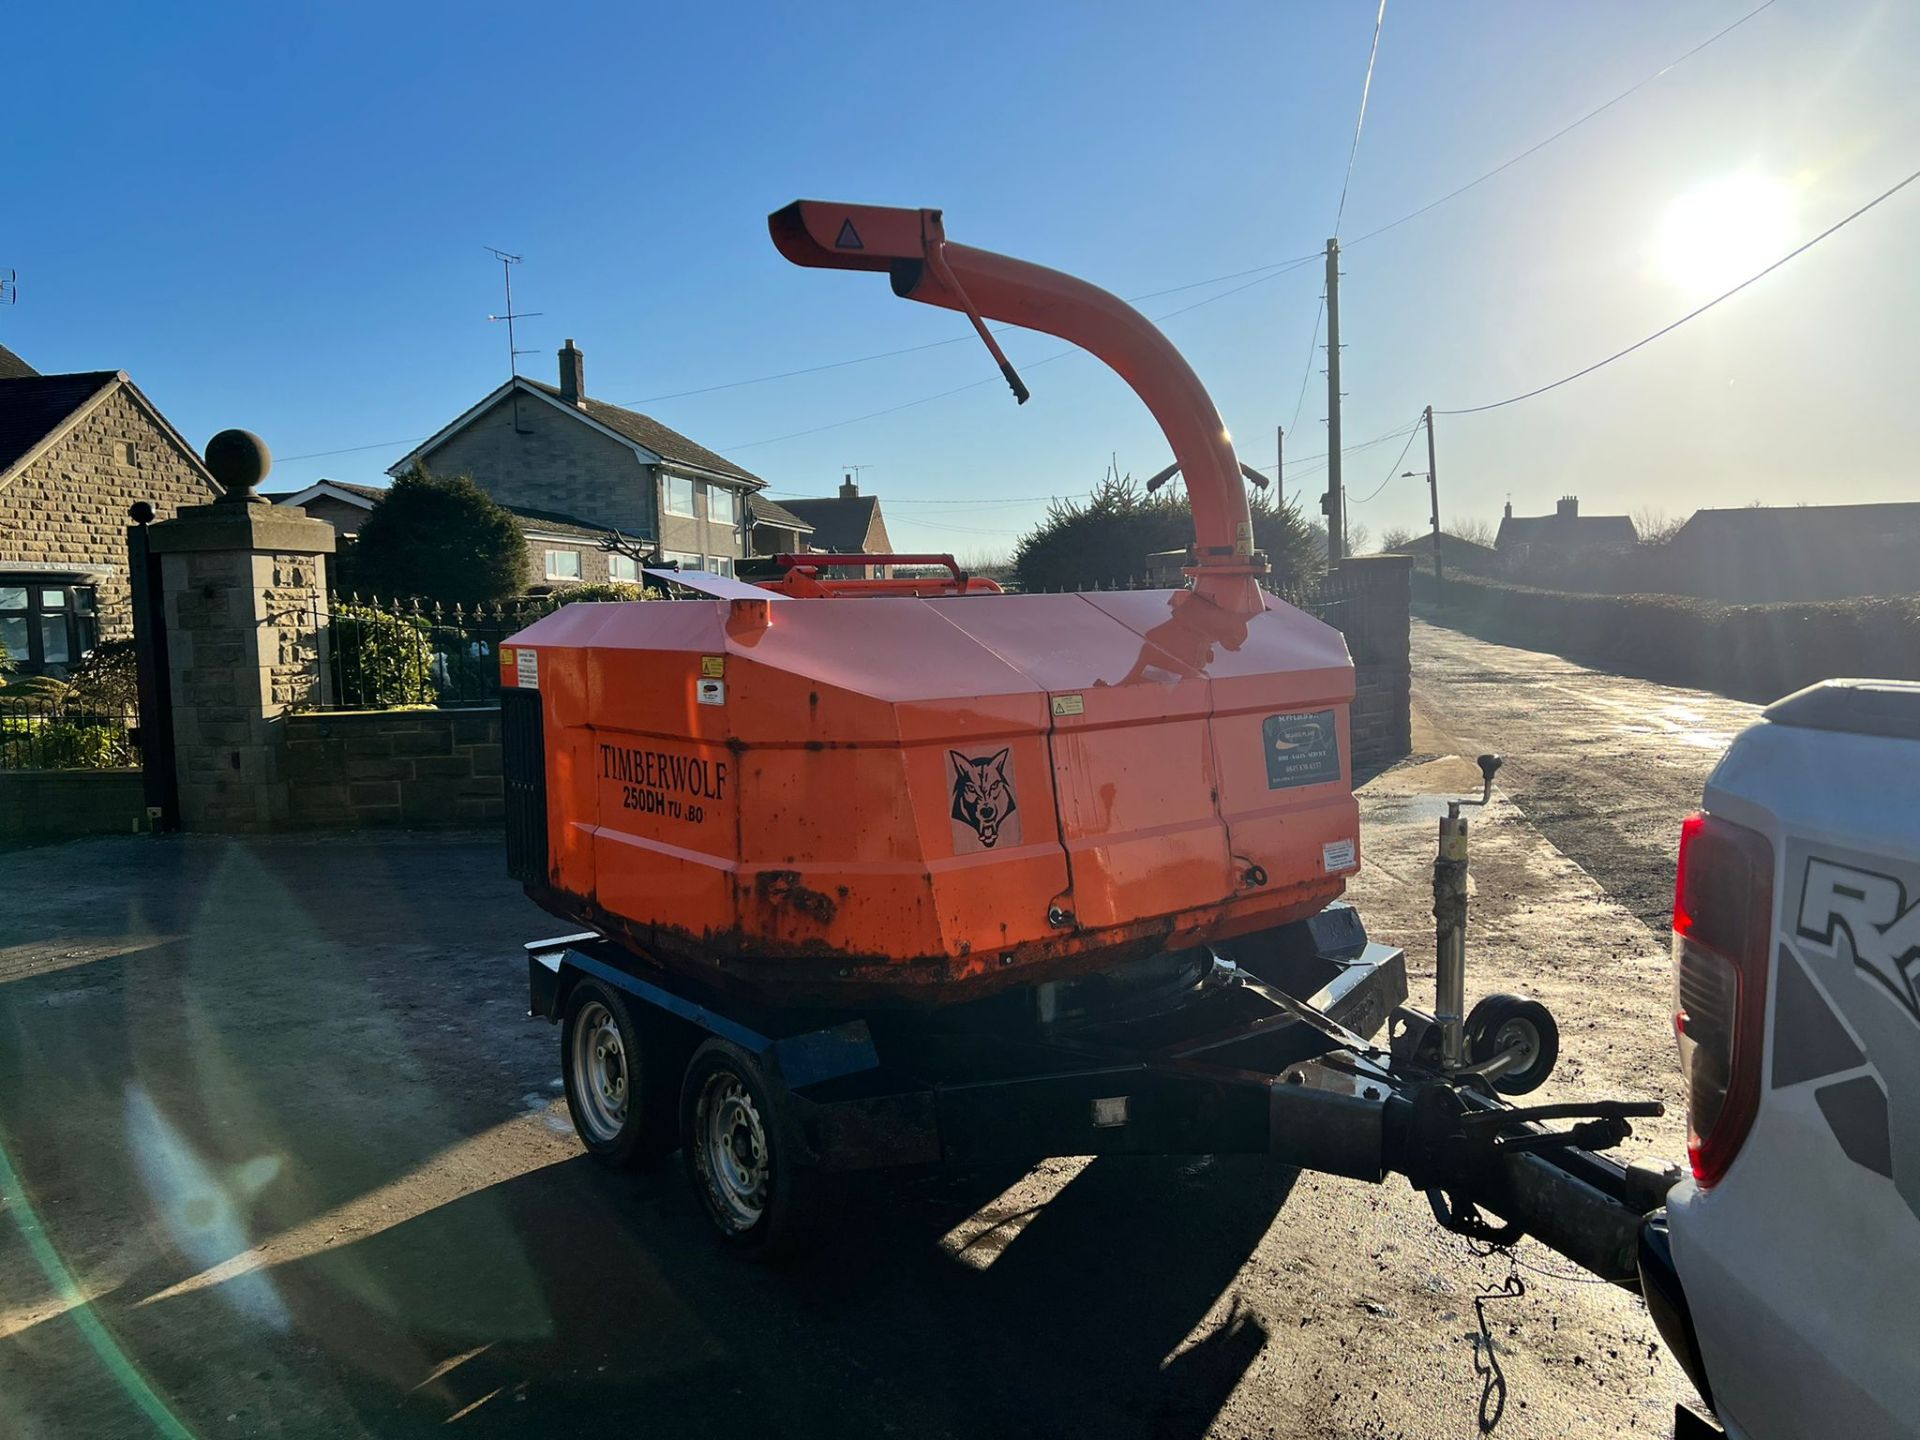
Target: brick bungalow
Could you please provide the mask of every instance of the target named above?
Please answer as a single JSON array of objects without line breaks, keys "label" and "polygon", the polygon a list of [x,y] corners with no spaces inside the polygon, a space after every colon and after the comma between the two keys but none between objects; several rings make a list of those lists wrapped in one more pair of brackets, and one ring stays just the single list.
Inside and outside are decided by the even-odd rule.
[{"label": "brick bungalow", "polygon": [[[888,553],[892,551],[878,497],[861,495],[852,474],[846,476],[836,497],[783,501],[784,508],[812,528],[810,550],[840,553]],[[891,566],[842,567],[833,567],[830,573],[849,578],[886,578]]]},{"label": "brick bungalow", "polygon": [[205,503],[222,493],[201,458],[122,371],[41,375],[10,351],[0,348],[0,638],[14,667],[23,672],[64,676],[100,641],[132,634],[126,559],[127,510],[136,500],[151,503],[157,519],[169,518],[182,506]]}]

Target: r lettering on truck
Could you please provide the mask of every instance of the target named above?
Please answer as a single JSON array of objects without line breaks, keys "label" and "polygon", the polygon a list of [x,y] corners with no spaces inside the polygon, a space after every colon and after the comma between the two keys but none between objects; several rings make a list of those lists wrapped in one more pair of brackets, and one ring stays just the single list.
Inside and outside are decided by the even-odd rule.
[{"label": "r lettering on truck", "polygon": [[619,785],[621,809],[684,823],[703,824],[715,813],[715,807],[726,801],[730,776],[728,762],[664,749],[626,746],[601,742],[599,748],[601,780]]},{"label": "r lettering on truck", "polygon": [[1898,879],[1809,856],[1797,925],[1798,936],[1834,951],[1838,931],[1847,932],[1857,967],[1886,988],[1915,1019],[1920,1022],[1920,899],[1909,906],[1904,885]]}]

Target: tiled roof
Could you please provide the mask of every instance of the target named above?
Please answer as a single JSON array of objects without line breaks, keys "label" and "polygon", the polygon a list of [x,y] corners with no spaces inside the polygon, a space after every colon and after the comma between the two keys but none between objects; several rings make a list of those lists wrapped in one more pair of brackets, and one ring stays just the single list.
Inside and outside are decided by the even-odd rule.
[{"label": "tiled roof", "polygon": [[37,376],[39,372],[4,345],[0,345],[0,378],[20,378]]},{"label": "tiled roof", "polygon": [[9,470],[76,411],[120,377],[117,371],[41,376],[31,374],[0,379],[0,476]]},{"label": "tiled roof", "polygon": [[878,504],[877,496],[850,496],[786,501],[785,508],[813,528],[812,548],[838,553],[854,553],[862,551]]},{"label": "tiled roof", "polygon": [[[585,397],[580,413],[671,462],[675,461],[758,485],[765,483],[756,476],[648,416],[606,402]],[[522,382],[559,400],[561,393],[557,386],[521,377]]]},{"label": "tiled roof", "polygon": [[1848,505],[1760,506],[1697,510],[1677,534],[1690,540],[1725,539],[1730,543],[1747,543],[1770,533],[1785,537],[1881,539],[1920,532],[1920,502],[1886,502]]},{"label": "tiled roof", "polygon": [[[525,531],[574,536],[587,540],[597,540],[615,527],[596,525],[588,521],[561,513],[523,507],[506,506]],[[620,531],[616,533],[629,534],[634,532]]]},{"label": "tiled roof", "polygon": [[1520,544],[1530,544],[1571,548],[1610,544],[1634,544],[1639,536],[1628,516],[1567,516],[1557,514],[1537,517],[1508,516],[1502,519],[1496,541],[1499,548]]},{"label": "tiled roof", "polygon": [[814,527],[780,504],[758,495],[749,495],[748,500],[749,513],[752,523],[805,532],[811,531]]}]

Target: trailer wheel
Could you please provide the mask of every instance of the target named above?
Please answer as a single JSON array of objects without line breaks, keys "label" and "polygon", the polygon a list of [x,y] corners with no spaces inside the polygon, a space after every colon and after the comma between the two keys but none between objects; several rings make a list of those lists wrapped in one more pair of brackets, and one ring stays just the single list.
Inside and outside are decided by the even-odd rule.
[{"label": "trailer wheel", "polygon": [[1538,1001],[1511,994],[1492,994],[1476,1003],[1464,1024],[1469,1063],[1480,1063],[1517,1045],[1523,1052],[1517,1065],[1492,1078],[1493,1087],[1503,1094],[1516,1095],[1531,1093],[1547,1080],[1557,1060],[1559,1041],[1557,1025],[1548,1009]]},{"label": "trailer wheel", "polygon": [[674,1149],[677,1138],[670,1076],[662,1077],[662,1059],[643,1034],[623,995],[597,979],[583,977],[576,982],[568,998],[561,1033],[561,1063],[567,1103],[577,1134],[593,1158],[611,1168],[629,1168],[656,1161]]},{"label": "trailer wheel", "polygon": [[807,1230],[819,1177],[797,1165],[799,1144],[780,1100],[779,1087],[756,1057],[733,1043],[713,1037],[700,1046],[689,1065],[681,1094],[681,1131],[687,1170],[708,1217],[727,1244],[756,1259],[771,1258],[792,1248]]}]

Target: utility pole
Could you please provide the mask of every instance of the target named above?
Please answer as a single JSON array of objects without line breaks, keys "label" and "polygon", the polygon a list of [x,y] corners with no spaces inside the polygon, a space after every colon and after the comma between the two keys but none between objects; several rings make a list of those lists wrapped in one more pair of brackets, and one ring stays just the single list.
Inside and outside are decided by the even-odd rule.
[{"label": "utility pole", "polygon": [[1284,465],[1284,427],[1276,425],[1276,448],[1275,491],[1283,510],[1285,506]]},{"label": "utility pole", "polygon": [[1339,248],[1337,238],[1330,238],[1326,245],[1325,281],[1326,292],[1328,407],[1328,489],[1323,499],[1323,509],[1327,517],[1329,565],[1338,565],[1346,554],[1345,503],[1341,459],[1341,404],[1338,282]]},{"label": "utility pole", "polygon": [[1434,571],[1437,587],[1443,578],[1443,564],[1441,552],[1441,535],[1437,480],[1437,465],[1433,424],[1433,408],[1428,404],[1424,412],[1429,463],[1428,477],[1430,482],[1432,539],[1434,559]]}]

